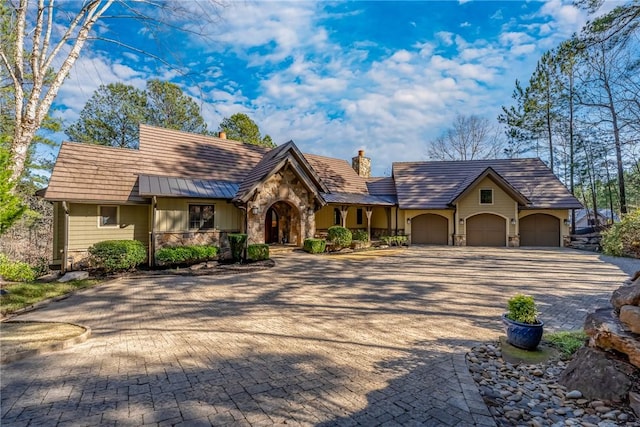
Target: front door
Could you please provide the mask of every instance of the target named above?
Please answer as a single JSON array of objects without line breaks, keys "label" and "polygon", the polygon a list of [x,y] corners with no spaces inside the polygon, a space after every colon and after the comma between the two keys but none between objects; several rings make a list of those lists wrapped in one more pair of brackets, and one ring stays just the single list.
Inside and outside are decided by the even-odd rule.
[{"label": "front door", "polygon": [[265,243],[278,243],[279,231],[279,227],[278,214],[273,208],[269,208],[266,215],[265,224]]}]

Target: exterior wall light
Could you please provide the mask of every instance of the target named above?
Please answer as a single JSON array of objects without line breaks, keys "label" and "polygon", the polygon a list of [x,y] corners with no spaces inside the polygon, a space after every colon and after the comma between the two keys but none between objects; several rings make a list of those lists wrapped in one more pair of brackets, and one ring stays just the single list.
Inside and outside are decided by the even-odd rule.
[{"label": "exterior wall light", "polygon": [[258,215],[259,211],[259,207],[254,205],[251,209],[252,214],[254,215]]},{"label": "exterior wall light", "polygon": [[515,218],[511,218],[510,222],[512,226],[513,225],[516,225],[516,220]]},{"label": "exterior wall light", "polygon": [[465,220],[462,218],[459,219],[459,224],[462,225],[464,225]]},{"label": "exterior wall light", "polygon": [[313,208],[309,208],[307,211],[307,215],[310,216],[312,216],[314,214],[314,210]]},{"label": "exterior wall light", "polygon": [[564,223],[565,226],[569,226],[570,225],[570,221],[568,219],[564,219],[563,223]]},{"label": "exterior wall light", "polygon": [[411,218],[407,218],[407,223],[410,224],[411,222]]}]

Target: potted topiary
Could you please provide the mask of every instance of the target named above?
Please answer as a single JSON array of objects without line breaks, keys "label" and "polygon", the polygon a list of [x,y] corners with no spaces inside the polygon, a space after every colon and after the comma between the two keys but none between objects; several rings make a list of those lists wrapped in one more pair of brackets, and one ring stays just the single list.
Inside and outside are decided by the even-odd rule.
[{"label": "potted topiary", "polygon": [[502,315],[502,319],[505,326],[507,337],[507,342],[516,347],[527,350],[534,350],[540,342],[543,334],[543,327],[544,323],[538,319],[538,313],[535,302],[533,297],[519,294],[509,299],[507,306],[508,312]]}]

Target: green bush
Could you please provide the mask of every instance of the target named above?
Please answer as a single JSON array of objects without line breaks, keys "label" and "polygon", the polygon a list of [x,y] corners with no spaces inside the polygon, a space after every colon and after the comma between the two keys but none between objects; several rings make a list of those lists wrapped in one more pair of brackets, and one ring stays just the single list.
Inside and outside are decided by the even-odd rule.
[{"label": "green bush", "polygon": [[336,225],[328,228],[327,240],[332,242],[334,249],[338,250],[345,247],[349,247],[352,241],[352,235],[351,231],[344,227]]},{"label": "green bush", "polygon": [[269,259],[269,246],[266,244],[250,244],[247,248],[247,259],[251,261],[258,261],[265,260]]},{"label": "green bush", "polygon": [[304,244],[303,248],[306,252],[314,254],[317,253],[321,253],[325,252],[326,248],[326,240],[322,239],[308,238],[304,240]]},{"label": "green bush", "polygon": [[398,235],[396,236],[381,236],[380,239],[382,242],[390,246],[399,246],[408,245],[408,236],[404,235]]},{"label": "green bush", "polygon": [[36,280],[36,274],[33,268],[29,264],[18,261],[10,261],[6,255],[0,253],[0,276],[6,280],[14,282],[30,282]]},{"label": "green bush", "polygon": [[366,242],[369,240],[368,234],[366,230],[354,230],[352,233],[352,239],[355,240],[359,241]]},{"label": "green bush", "polygon": [[228,237],[230,245],[232,257],[233,261],[238,262],[242,260],[243,256],[244,247],[247,240],[247,234],[229,234]]},{"label": "green bush", "polygon": [[145,261],[147,255],[145,246],[140,241],[134,240],[110,240],[96,243],[88,249],[90,255],[95,266],[99,268],[103,268],[105,272],[109,273],[119,271],[124,271],[131,270]]},{"label": "green bush", "polygon": [[628,214],[618,223],[614,223],[609,230],[603,232],[601,244],[604,253],[608,255],[629,257],[634,258],[640,258],[640,209]]},{"label": "green bush", "polygon": [[508,300],[507,306],[508,310],[506,317],[517,322],[529,324],[534,324],[538,323],[537,319],[538,311],[537,312],[535,301],[533,297],[520,294],[518,294]]},{"label": "green bush", "polygon": [[545,334],[544,338],[554,347],[560,350],[564,357],[569,357],[584,345],[588,338],[587,334],[581,330],[579,331],[561,331],[549,334]]},{"label": "green bush", "polygon": [[170,265],[193,264],[210,260],[215,259],[218,253],[218,249],[216,246],[208,245],[194,245],[192,246],[185,246],[167,247],[159,249],[156,253],[156,260],[162,265]]}]

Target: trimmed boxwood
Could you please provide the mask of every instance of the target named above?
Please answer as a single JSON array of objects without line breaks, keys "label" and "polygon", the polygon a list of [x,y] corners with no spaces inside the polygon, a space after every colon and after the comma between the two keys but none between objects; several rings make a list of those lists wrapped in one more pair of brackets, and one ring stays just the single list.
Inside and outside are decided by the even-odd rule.
[{"label": "trimmed boxwood", "polygon": [[229,234],[228,237],[229,242],[233,261],[237,262],[241,261],[243,257],[243,253],[245,245],[247,238],[247,234]]},{"label": "trimmed boxwood", "polygon": [[303,248],[306,252],[315,254],[316,253],[321,253],[325,252],[326,248],[326,240],[322,239],[308,238],[304,240],[304,244]]},{"label": "trimmed boxwood", "polygon": [[208,261],[216,258],[218,254],[218,247],[211,245],[192,245],[190,246],[185,246],[167,247],[159,249],[156,253],[156,259],[160,265],[168,265],[195,264],[201,262]]},{"label": "trimmed boxwood", "polygon": [[131,270],[145,261],[147,255],[145,246],[140,241],[134,240],[109,240],[96,243],[87,250],[91,256],[93,264],[99,268],[103,268],[105,272],[109,273],[119,271],[124,271]]},{"label": "trimmed boxwood", "polygon": [[355,240],[359,241],[366,242],[369,240],[368,234],[366,230],[355,230],[353,231],[352,232],[352,239]]},{"label": "trimmed boxwood", "polygon": [[327,240],[332,242],[334,249],[338,250],[345,247],[349,247],[352,241],[352,234],[350,230],[344,227],[336,225],[328,228]]},{"label": "trimmed boxwood", "polygon": [[269,259],[269,246],[266,244],[250,244],[247,248],[247,259],[251,261],[258,261],[265,260]]},{"label": "trimmed boxwood", "polygon": [[404,235],[398,235],[396,236],[383,236],[379,239],[384,243],[391,246],[399,246],[408,245],[408,236]]}]

